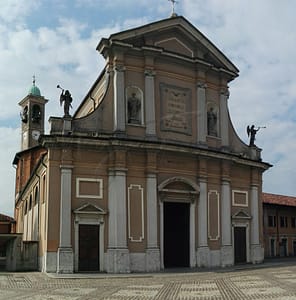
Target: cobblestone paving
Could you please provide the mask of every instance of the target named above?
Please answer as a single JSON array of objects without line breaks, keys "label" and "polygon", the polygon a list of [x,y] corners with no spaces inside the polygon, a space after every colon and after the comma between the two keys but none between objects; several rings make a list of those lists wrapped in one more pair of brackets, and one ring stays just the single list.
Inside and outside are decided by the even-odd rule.
[{"label": "cobblestone paving", "polygon": [[20,299],[45,300],[95,299],[114,300],[145,299],[191,300],[196,299],[208,300],[231,299],[280,299],[287,300],[296,299],[296,263],[285,266],[272,266],[229,271],[221,270],[214,272],[166,273],[146,274],[137,274],[112,276],[103,274],[80,275],[76,274],[70,277],[50,277],[45,274],[35,272],[31,273],[0,273],[0,300]]}]

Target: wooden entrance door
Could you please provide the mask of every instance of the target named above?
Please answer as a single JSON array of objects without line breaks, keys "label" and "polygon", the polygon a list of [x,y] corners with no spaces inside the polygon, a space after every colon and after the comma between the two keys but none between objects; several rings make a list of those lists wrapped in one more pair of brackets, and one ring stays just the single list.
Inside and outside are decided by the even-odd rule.
[{"label": "wooden entrance door", "polygon": [[81,224],[79,227],[79,271],[99,271],[99,225],[85,225]]},{"label": "wooden entrance door", "polygon": [[246,249],[246,227],[234,227],[234,249],[235,259],[235,263],[245,263],[247,262]]},{"label": "wooden entrance door", "polygon": [[189,267],[189,232],[190,204],[186,203],[164,202],[164,264],[165,268],[180,267]]}]

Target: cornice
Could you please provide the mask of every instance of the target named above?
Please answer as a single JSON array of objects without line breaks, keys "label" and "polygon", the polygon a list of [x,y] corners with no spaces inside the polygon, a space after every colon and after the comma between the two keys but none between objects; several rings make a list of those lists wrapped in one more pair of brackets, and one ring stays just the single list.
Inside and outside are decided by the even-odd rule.
[{"label": "cornice", "polygon": [[73,136],[43,136],[42,145],[47,148],[58,148],[63,149],[66,147],[71,147],[83,149],[90,148],[96,150],[104,150],[112,148],[119,149],[133,149],[137,151],[164,151],[195,156],[201,156],[207,158],[219,159],[228,161],[234,163],[258,168],[266,170],[273,166],[268,163],[260,161],[257,161],[243,157],[238,154],[211,149],[203,148],[199,148],[198,145],[180,143],[157,141],[147,141],[125,138],[120,138],[107,135],[94,138],[89,137]]}]

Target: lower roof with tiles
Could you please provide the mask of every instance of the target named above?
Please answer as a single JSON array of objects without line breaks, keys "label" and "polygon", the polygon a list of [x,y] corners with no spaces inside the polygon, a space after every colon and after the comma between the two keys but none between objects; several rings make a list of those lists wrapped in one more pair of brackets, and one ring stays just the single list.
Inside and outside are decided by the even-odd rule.
[{"label": "lower roof with tiles", "polygon": [[264,204],[285,205],[283,206],[295,206],[296,208],[296,197],[290,196],[279,195],[275,194],[267,193],[262,193],[262,200]]}]

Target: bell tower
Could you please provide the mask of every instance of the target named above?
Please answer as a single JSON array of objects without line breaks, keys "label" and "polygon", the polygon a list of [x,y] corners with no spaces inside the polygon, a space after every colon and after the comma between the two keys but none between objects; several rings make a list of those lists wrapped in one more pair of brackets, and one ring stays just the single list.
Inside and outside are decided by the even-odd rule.
[{"label": "bell tower", "polygon": [[22,151],[33,147],[38,145],[38,141],[40,134],[44,134],[44,126],[45,108],[45,104],[49,101],[41,95],[40,89],[35,85],[36,80],[34,75],[33,78],[33,82],[31,88],[30,88],[26,97],[18,103],[21,107],[21,114],[20,112],[21,120],[21,134],[22,132],[21,141],[21,149]]}]

